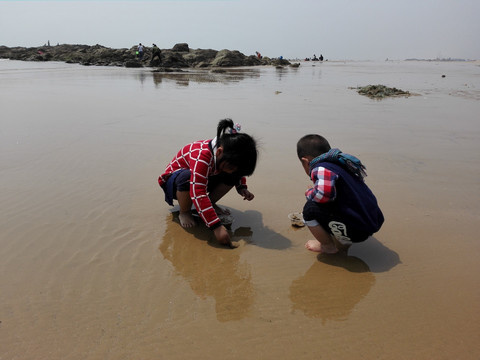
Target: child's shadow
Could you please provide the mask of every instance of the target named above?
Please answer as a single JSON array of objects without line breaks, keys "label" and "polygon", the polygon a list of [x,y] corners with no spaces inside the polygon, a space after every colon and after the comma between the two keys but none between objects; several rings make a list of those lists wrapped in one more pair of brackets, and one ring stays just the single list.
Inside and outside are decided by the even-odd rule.
[{"label": "child's shadow", "polygon": [[401,263],[399,255],[394,251],[384,245],[374,237],[371,237],[364,242],[352,245],[348,251],[348,255],[339,254],[334,256],[321,254],[316,257],[319,261],[330,265],[342,267],[352,272],[362,272],[369,271],[375,273],[384,272],[388,271],[397,265]]},{"label": "child's shadow", "polygon": [[[226,226],[230,233],[234,247],[241,245],[244,243],[255,245],[263,248],[279,250],[287,249],[292,246],[291,241],[287,238],[264,225],[262,214],[254,210],[248,210],[244,212],[229,208],[231,214],[235,220],[231,225]],[[198,216],[194,216],[198,226],[183,229],[197,238],[201,240],[207,241],[210,246],[217,247],[225,247],[216,242],[213,233],[206,227]],[[179,223],[178,215],[179,211],[172,211],[173,221]]]},{"label": "child's shadow", "polygon": [[[268,249],[281,250],[286,249],[292,246],[292,242],[286,237],[271,229],[263,224],[263,217],[260,212],[253,210],[248,210],[243,212],[232,209],[230,209],[232,214],[236,220],[233,224],[232,228],[237,224],[248,224],[251,234],[248,243],[264,248]],[[237,231],[242,232],[245,227],[240,227],[235,230],[234,235],[235,235]]]}]

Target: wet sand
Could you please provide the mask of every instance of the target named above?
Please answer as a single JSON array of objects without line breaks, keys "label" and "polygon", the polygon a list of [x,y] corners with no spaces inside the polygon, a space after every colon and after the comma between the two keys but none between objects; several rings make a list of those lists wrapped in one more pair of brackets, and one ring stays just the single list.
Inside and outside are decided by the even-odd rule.
[{"label": "wet sand", "polygon": [[[480,68],[477,63],[393,62],[346,62],[302,63],[299,69],[249,68],[224,73],[154,74],[145,69],[96,68],[54,63],[28,63],[0,61],[0,259],[0,359],[47,359],[313,359],[477,359],[480,355],[480,288],[478,279],[480,246],[478,240],[480,177]],[[192,230],[181,229],[174,208],[169,208],[155,180],[180,146],[191,141],[213,137],[218,120],[230,116],[261,142],[259,168],[247,182],[256,199],[248,203],[232,192],[220,204],[231,209],[236,221],[232,225],[233,240],[240,246],[233,250],[216,246],[209,231],[202,226]],[[367,182],[376,194],[387,221],[373,238],[352,247],[347,256],[319,256],[304,249],[304,242],[311,237],[306,229],[291,228],[287,213],[301,210],[309,181],[296,158],[295,143],[301,135],[314,132],[324,134],[332,145],[357,156],[367,165]],[[378,101],[357,94],[351,87],[384,83],[419,95]]]}]

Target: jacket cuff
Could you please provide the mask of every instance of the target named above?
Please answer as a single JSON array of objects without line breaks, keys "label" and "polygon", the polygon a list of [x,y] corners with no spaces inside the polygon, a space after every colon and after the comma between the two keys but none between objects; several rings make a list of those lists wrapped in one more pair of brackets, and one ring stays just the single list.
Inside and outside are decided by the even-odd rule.
[{"label": "jacket cuff", "polygon": [[210,226],[209,229],[213,231],[214,230],[222,225],[221,221],[218,221],[218,222]]},{"label": "jacket cuff", "polygon": [[246,186],[248,185],[241,184],[243,185],[240,185],[236,186],[236,190],[239,194],[241,190],[249,188]]}]

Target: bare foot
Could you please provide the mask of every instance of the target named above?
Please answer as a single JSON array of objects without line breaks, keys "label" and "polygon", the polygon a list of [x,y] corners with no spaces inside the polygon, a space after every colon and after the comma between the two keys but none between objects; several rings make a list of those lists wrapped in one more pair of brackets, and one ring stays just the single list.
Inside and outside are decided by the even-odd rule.
[{"label": "bare foot", "polygon": [[338,249],[333,244],[330,246],[326,246],[322,244],[317,240],[310,240],[305,243],[305,248],[306,248],[311,251],[326,254],[334,254],[338,252]]},{"label": "bare foot", "polygon": [[229,215],[231,214],[229,209],[227,208],[223,208],[223,209],[218,206],[219,205],[214,204],[213,207],[218,216],[223,215]]},{"label": "bare foot", "polygon": [[180,223],[182,227],[186,228],[190,228],[195,226],[196,224],[195,220],[192,215],[190,211],[186,212],[180,212],[179,217]]}]

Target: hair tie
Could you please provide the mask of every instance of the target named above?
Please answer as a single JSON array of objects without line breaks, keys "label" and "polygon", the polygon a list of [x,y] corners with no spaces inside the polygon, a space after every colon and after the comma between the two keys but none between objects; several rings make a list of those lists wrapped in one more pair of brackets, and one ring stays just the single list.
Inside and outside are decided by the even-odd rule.
[{"label": "hair tie", "polygon": [[228,133],[231,134],[235,134],[241,131],[241,125],[239,123],[235,123],[232,128],[231,127]]}]

